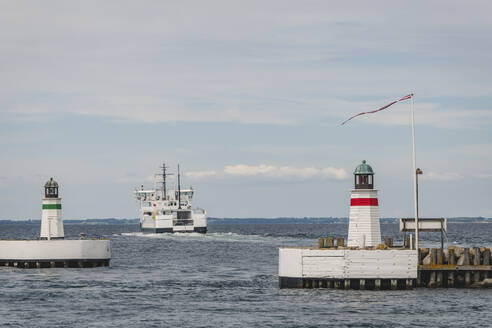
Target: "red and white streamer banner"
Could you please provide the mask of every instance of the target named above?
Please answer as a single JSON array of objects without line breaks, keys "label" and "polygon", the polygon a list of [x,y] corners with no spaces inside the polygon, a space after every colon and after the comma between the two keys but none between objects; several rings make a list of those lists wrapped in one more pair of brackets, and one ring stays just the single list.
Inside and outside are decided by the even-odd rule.
[{"label": "red and white streamer banner", "polygon": [[354,118],[365,114],[370,114],[378,112],[383,110],[391,106],[396,103],[404,100],[411,99],[413,96],[413,94],[409,94],[382,107],[376,110],[366,112],[362,112],[353,116],[349,118],[340,124],[342,125]]}]

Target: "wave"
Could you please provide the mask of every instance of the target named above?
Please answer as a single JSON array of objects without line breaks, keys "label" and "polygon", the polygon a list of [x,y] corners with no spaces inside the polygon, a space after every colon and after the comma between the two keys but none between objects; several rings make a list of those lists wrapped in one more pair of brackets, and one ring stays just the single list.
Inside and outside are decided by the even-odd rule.
[{"label": "wave", "polygon": [[263,243],[272,243],[299,242],[300,239],[286,236],[273,236],[269,234],[262,235],[256,234],[241,234],[233,232],[212,232],[204,234],[195,232],[187,233],[153,233],[132,232],[128,233],[115,234],[117,236],[147,238],[161,239],[179,241],[184,241],[192,239],[206,242],[208,241],[215,242],[213,241],[230,242]]}]

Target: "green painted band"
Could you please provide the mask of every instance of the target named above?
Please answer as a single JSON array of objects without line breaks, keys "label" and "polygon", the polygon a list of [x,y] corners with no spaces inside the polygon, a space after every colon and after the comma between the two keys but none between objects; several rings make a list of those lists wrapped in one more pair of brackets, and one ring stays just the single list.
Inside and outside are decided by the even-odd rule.
[{"label": "green painted band", "polygon": [[61,204],[43,204],[42,207],[42,209],[62,209]]}]

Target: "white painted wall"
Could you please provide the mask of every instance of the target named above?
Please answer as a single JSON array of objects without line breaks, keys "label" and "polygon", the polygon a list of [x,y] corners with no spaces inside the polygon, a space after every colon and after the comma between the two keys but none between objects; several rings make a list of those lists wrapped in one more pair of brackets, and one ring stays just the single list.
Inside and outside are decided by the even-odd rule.
[{"label": "white painted wall", "polygon": [[207,220],[206,213],[195,213],[195,212],[193,213],[194,227],[207,227]]},{"label": "white painted wall", "polygon": [[302,250],[295,248],[279,248],[279,276],[284,277],[302,277]]},{"label": "white painted wall", "polygon": [[[378,206],[350,206],[349,219],[349,226],[347,246],[352,247],[368,247],[375,246],[381,243],[381,238],[379,214],[379,210]],[[351,198],[378,198],[377,190],[367,189],[368,190],[360,189],[355,189],[351,191]]]},{"label": "white painted wall", "polygon": [[302,278],[353,279],[413,279],[417,278],[417,250],[326,250],[303,248],[286,248],[279,248],[279,276],[284,277]]},{"label": "white painted wall", "polygon": [[111,255],[110,242],[109,240],[24,240],[0,240],[0,259],[5,260],[44,260],[48,259],[52,260],[75,259],[110,259]]},{"label": "white painted wall", "polygon": [[[62,217],[62,213],[61,209],[42,209],[42,214],[40,236],[42,238],[64,238],[64,229]],[[61,198],[44,198],[42,202],[43,205],[61,205]]]},{"label": "white painted wall", "polygon": [[[149,227],[161,228],[172,228],[173,224],[173,218],[176,216],[170,215],[157,215],[156,218],[156,220],[152,222],[150,222],[152,225]],[[145,228],[147,228],[150,226],[145,226]]]}]

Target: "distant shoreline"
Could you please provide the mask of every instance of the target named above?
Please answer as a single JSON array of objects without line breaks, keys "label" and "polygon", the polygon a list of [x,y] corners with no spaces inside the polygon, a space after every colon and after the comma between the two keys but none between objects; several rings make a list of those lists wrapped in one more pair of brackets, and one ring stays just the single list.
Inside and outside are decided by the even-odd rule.
[{"label": "distant shoreline", "polygon": [[[208,218],[208,225],[221,224],[338,224],[344,224],[348,223],[348,218],[313,218],[309,217],[303,218],[290,218],[286,217],[274,218],[215,218],[212,217]],[[102,219],[68,219],[64,220],[64,224],[138,224],[140,219],[128,219],[104,218]],[[453,218],[448,218],[448,223],[492,223],[492,218],[474,217],[457,217]],[[0,220],[0,225],[24,223],[31,224],[40,224],[40,219],[12,220],[7,219],[3,220]],[[382,218],[380,222],[383,224],[389,224],[398,223],[399,218]]]}]

